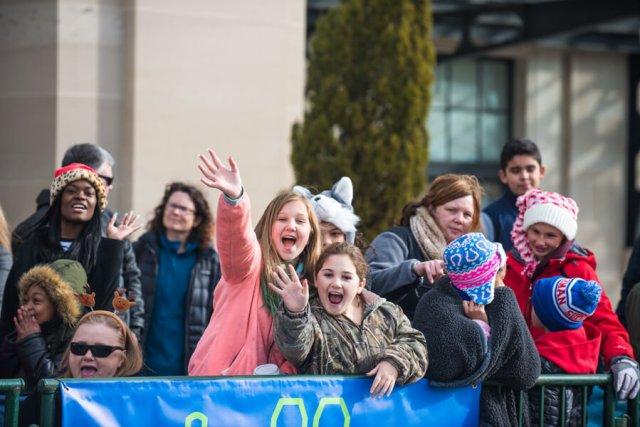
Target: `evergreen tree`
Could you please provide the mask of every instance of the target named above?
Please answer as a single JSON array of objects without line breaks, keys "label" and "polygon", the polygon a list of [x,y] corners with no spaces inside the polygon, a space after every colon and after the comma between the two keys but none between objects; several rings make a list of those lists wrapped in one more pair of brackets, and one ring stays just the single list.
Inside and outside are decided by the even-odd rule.
[{"label": "evergreen tree", "polygon": [[308,106],[302,123],[295,123],[292,132],[292,159],[297,183],[321,189],[328,188],[343,175],[351,177],[354,183],[354,209],[362,219],[360,229],[368,240],[392,225],[407,202],[424,192],[428,152],[426,123],[435,63],[435,51],[431,37],[432,22],[430,0],[343,0],[339,6],[331,10],[318,20],[315,34],[311,40],[306,92]]}]

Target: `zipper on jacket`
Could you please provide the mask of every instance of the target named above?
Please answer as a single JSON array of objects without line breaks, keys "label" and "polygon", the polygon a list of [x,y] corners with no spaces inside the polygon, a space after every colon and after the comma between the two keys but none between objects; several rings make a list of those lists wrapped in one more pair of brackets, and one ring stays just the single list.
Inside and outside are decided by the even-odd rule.
[{"label": "zipper on jacket", "polygon": [[185,309],[184,328],[184,367],[186,371],[188,369],[189,355],[189,331],[190,310],[192,303],[193,290],[196,274],[200,272],[201,266],[201,262],[204,256],[198,248],[198,253],[194,267],[191,272],[191,275],[187,292],[187,296]]}]

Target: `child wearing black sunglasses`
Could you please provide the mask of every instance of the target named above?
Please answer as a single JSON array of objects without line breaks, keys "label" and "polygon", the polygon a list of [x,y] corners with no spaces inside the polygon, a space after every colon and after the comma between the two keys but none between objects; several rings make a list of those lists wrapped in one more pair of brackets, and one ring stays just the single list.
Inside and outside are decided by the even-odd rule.
[{"label": "child wearing black sunglasses", "polygon": [[78,319],[81,315],[81,307],[78,297],[83,291],[87,282],[86,273],[81,264],[76,261],[61,259],[47,265],[35,266],[22,276],[19,282],[19,296],[21,305],[13,319],[16,331],[6,336],[0,351],[0,378],[19,377],[26,381],[28,389],[32,389],[41,378],[56,377],[63,354],[71,339]]},{"label": "child wearing black sunglasses", "polygon": [[63,362],[64,370],[63,376],[77,378],[99,378],[133,376],[139,372],[143,364],[141,351],[136,337],[126,325],[118,316],[111,312],[98,310],[90,312],[80,319],[76,331],[73,336]]}]

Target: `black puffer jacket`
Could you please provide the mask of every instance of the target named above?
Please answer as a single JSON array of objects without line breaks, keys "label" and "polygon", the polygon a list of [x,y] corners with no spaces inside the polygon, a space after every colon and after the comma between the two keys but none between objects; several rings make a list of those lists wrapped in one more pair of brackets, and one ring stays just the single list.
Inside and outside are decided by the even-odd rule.
[{"label": "black puffer jacket", "polygon": [[34,389],[40,379],[56,377],[59,372],[60,365],[64,352],[70,341],[74,331],[73,327],[65,324],[58,318],[41,325],[41,332],[32,334],[17,342],[15,330],[6,337],[0,350],[0,378],[10,378],[21,377],[25,380],[28,390]]},{"label": "black puffer jacket", "polygon": [[[533,425],[555,426],[560,426],[561,400],[561,387],[546,387],[544,395],[544,423],[540,423],[540,389],[537,387],[529,391],[529,401],[531,417]],[[582,426],[582,415],[581,411],[582,407],[583,392],[581,387],[565,387],[565,418],[567,426]],[[566,374],[562,369],[550,361],[541,357],[541,369],[543,374]],[[591,394],[591,388],[588,388],[588,394]]]},{"label": "black puffer jacket", "polygon": [[[91,271],[87,271],[88,281],[92,291],[96,293],[94,309],[113,311],[112,303],[114,292],[118,287],[123,257],[123,242],[102,237],[100,241],[96,259],[96,264]],[[21,244],[14,258],[14,262],[5,286],[2,302],[2,310],[0,314],[1,323],[0,328],[0,339],[4,339],[7,335],[15,329],[13,319],[19,306],[18,281],[23,274],[36,265],[53,261],[51,260],[41,259],[39,248],[41,243],[41,234],[45,234],[46,230],[41,233],[37,232]],[[65,258],[65,254],[61,249],[59,258]]]},{"label": "black puffer jacket", "polygon": [[[129,326],[136,336],[140,339],[144,325],[144,302],[142,298],[142,294],[140,280],[140,271],[137,266],[131,243],[127,240],[123,240],[123,256],[121,276],[119,280],[118,288],[124,288],[128,297],[132,297],[136,304],[127,311],[123,313],[118,313],[121,318]],[[17,253],[19,247],[28,236],[30,232],[44,216],[49,208],[50,192],[48,189],[43,189],[36,198],[36,212],[16,226],[12,234],[12,242],[13,254]],[[102,214],[102,235],[106,238],[106,226],[114,213],[107,208]],[[2,285],[0,278],[0,286]]]},{"label": "black puffer jacket", "polygon": [[[127,296],[137,303],[124,313],[117,313],[134,333],[140,341],[142,337],[142,332],[145,326],[144,319],[144,303],[141,286],[140,276],[141,274],[137,264],[132,244],[127,238],[123,242],[123,257],[121,274],[118,287],[125,289]],[[114,213],[108,209],[103,212],[102,217],[103,236],[106,236],[106,227]]]},{"label": "black puffer jacket", "polygon": [[[213,292],[220,278],[220,271],[218,254],[212,247],[205,250],[198,250],[197,260],[191,276],[187,298],[186,316],[184,320],[185,334],[185,359],[184,363],[185,373],[190,358],[211,317],[213,310]],[[159,236],[152,232],[147,232],[133,245],[138,265],[141,271],[142,292],[145,303],[145,324],[149,326],[153,314],[156,280],[158,268],[158,258]],[[147,331],[145,327],[143,334],[142,343],[143,349]]]}]

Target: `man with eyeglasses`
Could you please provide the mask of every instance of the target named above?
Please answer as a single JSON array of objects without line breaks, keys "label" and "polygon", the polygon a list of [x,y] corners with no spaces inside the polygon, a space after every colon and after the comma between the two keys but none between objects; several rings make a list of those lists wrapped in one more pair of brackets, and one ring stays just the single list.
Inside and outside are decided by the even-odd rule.
[{"label": "man with eyeglasses", "polygon": [[[128,296],[137,303],[127,311],[119,314],[139,339],[144,327],[144,302],[142,296],[140,277],[140,271],[137,265],[131,242],[124,239],[124,255],[119,287],[124,288]],[[82,163],[94,169],[105,184],[107,198],[112,189],[114,180],[113,173],[114,159],[108,151],[96,144],[84,143],[71,146],[64,154],[61,167],[74,163]],[[12,234],[12,248],[14,255],[25,238],[44,216],[49,207],[50,193],[49,189],[43,189],[36,198],[36,212],[16,226]],[[106,228],[114,213],[106,208],[102,215],[102,235],[106,236]]]}]

